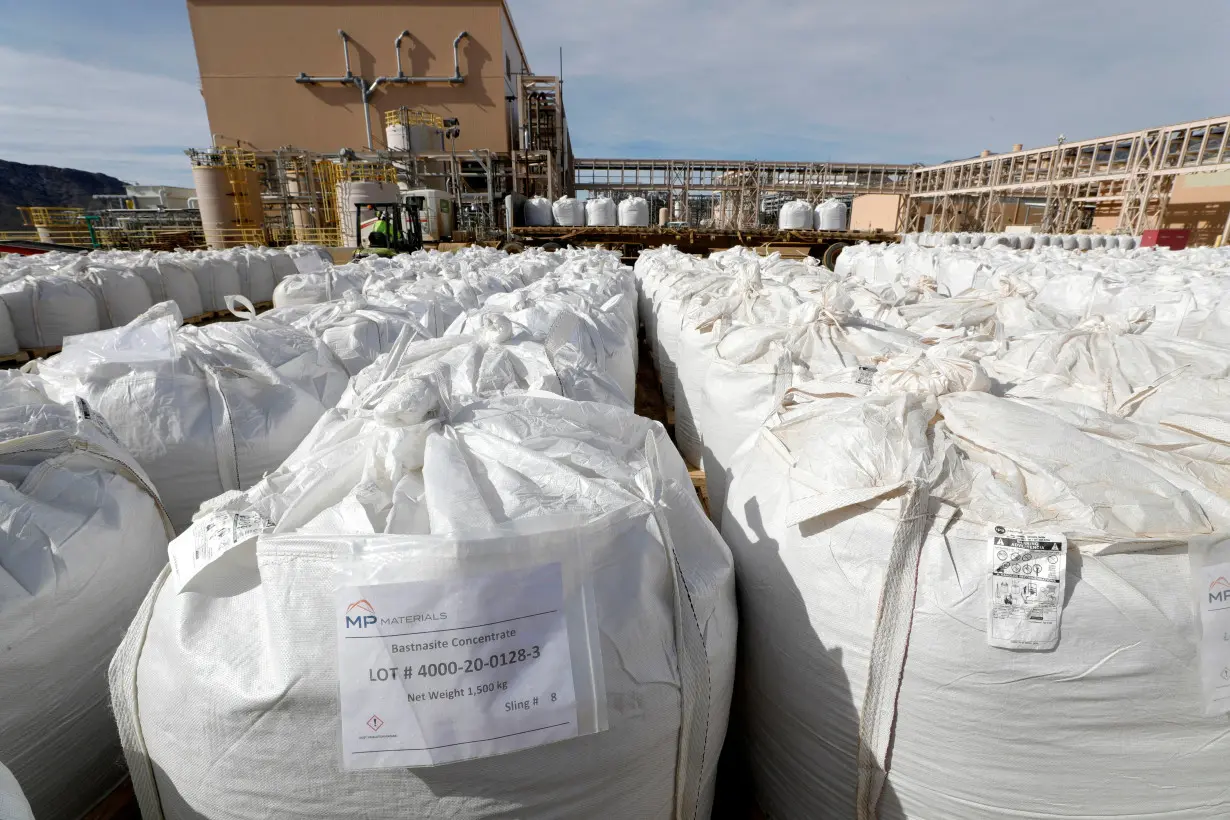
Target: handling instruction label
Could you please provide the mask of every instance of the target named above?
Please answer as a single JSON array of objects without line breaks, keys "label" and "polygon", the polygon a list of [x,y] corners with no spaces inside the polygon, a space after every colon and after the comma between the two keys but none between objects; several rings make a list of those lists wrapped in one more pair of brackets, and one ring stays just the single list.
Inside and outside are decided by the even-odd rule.
[{"label": "handling instruction label", "polygon": [[197,520],[183,533],[171,542],[168,551],[176,591],[182,591],[192,579],[206,567],[220,559],[236,547],[256,538],[273,524],[260,514],[252,511],[221,511],[212,513]]},{"label": "handling instruction label", "polygon": [[1197,610],[1200,616],[1201,640],[1199,649],[1206,715],[1212,716],[1230,713],[1230,563],[1218,563],[1193,568],[1193,582],[1195,586]]},{"label": "handling instruction label", "polygon": [[551,564],[478,576],[423,581],[342,587],[337,594],[338,664],[343,763],[345,769],[363,769],[426,766],[505,753],[577,736],[578,732],[572,666],[564,608],[561,564]]},{"label": "handling instruction label", "polygon": [[1066,557],[1067,539],[1061,534],[1032,533],[995,526],[988,540],[990,570],[988,581],[987,637],[989,645],[1004,648],[1042,650],[1054,648],[1059,642],[1061,616],[1066,580]]}]

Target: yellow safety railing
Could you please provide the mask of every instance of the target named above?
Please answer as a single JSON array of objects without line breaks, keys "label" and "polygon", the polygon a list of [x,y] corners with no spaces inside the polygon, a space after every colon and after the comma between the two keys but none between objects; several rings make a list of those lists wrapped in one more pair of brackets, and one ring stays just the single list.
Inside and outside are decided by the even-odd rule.
[{"label": "yellow safety railing", "polygon": [[340,247],[342,243],[341,229],[335,227],[328,227],[324,228],[294,228],[293,233],[294,243],[320,245],[330,247]]},{"label": "yellow safety railing", "polygon": [[80,218],[84,213],[84,209],[77,207],[56,207],[23,206],[17,207],[23,218],[23,224],[38,227],[67,226],[75,226],[80,225]]},{"label": "yellow safety railing", "polygon": [[444,118],[422,109],[414,109],[402,107],[397,109],[386,112],[384,119],[386,127],[394,125],[402,125],[411,126],[418,125],[432,127],[440,129],[444,129]]},{"label": "yellow safety railing", "polygon": [[230,147],[218,147],[209,149],[190,149],[186,151],[193,167],[221,167],[251,169],[257,169],[259,165],[254,152]]}]

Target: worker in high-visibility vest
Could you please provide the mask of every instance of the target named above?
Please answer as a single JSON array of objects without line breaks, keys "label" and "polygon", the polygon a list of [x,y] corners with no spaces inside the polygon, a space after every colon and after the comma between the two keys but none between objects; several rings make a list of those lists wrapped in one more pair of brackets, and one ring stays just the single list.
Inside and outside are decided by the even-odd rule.
[{"label": "worker in high-visibility vest", "polygon": [[373,228],[368,237],[370,246],[387,248],[391,246],[391,237],[392,229],[390,217],[387,212],[380,214]]}]

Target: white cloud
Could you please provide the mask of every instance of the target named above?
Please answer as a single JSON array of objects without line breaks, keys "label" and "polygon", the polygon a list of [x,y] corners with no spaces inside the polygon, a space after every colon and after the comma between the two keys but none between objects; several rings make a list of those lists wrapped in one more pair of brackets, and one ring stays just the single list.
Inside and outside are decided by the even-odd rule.
[{"label": "white cloud", "polygon": [[52,165],[108,173],[130,182],[191,185],[191,170],[182,149],[209,144],[209,132],[202,99],[195,84],[158,75],[97,66],[64,58],[30,54],[8,46],[0,46],[0,153],[0,158],[23,163]]}]

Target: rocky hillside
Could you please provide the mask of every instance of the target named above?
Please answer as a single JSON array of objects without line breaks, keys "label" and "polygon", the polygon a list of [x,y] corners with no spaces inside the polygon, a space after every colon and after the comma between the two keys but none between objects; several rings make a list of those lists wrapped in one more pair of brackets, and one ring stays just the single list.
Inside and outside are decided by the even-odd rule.
[{"label": "rocky hillside", "polygon": [[22,230],[21,217],[16,208],[23,205],[88,207],[94,194],[124,194],[124,183],[119,179],[103,174],[50,166],[25,164],[0,160],[0,231]]}]

